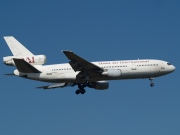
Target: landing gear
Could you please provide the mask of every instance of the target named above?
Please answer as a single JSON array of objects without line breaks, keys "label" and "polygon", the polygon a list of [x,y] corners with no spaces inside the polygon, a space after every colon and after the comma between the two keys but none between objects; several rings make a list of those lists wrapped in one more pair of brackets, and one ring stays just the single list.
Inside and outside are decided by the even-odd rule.
[{"label": "landing gear", "polygon": [[153,78],[149,78],[150,82],[151,82],[150,85],[152,88],[154,85],[153,80],[155,79]]},{"label": "landing gear", "polygon": [[86,90],[83,88],[87,86],[87,84],[78,84],[78,88],[80,89],[76,90],[76,92],[75,92],[77,95],[81,93],[81,94],[85,94]]},{"label": "landing gear", "polygon": [[75,93],[78,95],[80,92],[79,88],[78,91],[77,89]]},{"label": "landing gear", "polygon": [[154,83],[151,83],[150,86],[153,87],[154,85]]},{"label": "landing gear", "polygon": [[81,90],[81,94],[84,94],[86,92],[83,88],[83,90]]},{"label": "landing gear", "polygon": [[77,95],[81,93],[82,94],[84,94],[86,92],[83,88],[82,90],[78,89],[78,91],[77,89],[75,93],[77,94]]}]

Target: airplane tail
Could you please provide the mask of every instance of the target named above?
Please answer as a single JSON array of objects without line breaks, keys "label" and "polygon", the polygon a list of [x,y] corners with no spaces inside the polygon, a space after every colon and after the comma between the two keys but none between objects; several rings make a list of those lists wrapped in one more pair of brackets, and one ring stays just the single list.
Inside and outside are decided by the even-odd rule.
[{"label": "airplane tail", "polygon": [[35,55],[32,53],[17,40],[12,36],[5,36],[4,38],[11,51],[13,55],[14,56],[9,56],[3,57],[4,64],[11,66],[16,66],[13,60],[13,58],[22,59],[31,64],[32,65],[41,65],[46,63],[46,56],[44,55]]},{"label": "airplane tail", "polygon": [[18,41],[12,36],[5,36],[4,38],[11,51],[14,56],[34,56],[34,54],[32,53]]},{"label": "airplane tail", "polygon": [[24,73],[42,73],[40,71],[33,66],[28,63],[25,61],[21,59],[14,59],[16,58],[13,59],[17,68],[19,72]]}]

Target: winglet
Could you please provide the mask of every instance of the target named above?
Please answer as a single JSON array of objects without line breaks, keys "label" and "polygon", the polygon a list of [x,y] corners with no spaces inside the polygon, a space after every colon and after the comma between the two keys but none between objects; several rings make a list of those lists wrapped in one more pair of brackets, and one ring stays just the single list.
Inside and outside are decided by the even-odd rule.
[{"label": "winglet", "polygon": [[33,66],[28,63],[22,59],[17,59],[13,58],[15,64],[19,72],[26,73],[42,73],[40,71]]}]

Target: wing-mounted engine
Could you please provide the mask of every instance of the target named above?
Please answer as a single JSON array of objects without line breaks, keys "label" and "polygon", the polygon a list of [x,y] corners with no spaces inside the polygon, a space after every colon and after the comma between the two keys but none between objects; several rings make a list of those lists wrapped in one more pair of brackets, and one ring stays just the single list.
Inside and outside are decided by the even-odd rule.
[{"label": "wing-mounted engine", "polygon": [[93,82],[87,87],[93,88],[99,90],[105,90],[109,88],[109,84],[108,81],[96,81],[98,82]]},{"label": "wing-mounted engine", "polygon": [[106,69],[105,71],[101,73],[101,75],[109,77],[120,77],[122,73],[121,74],[121,70],[117,69]]},{"label": "wing-mounted engine", "polygon": [[3,57],[3,60],[4,64],[8,65],[9,66],[15,66],[15,64],[13,60],[13,58],[22,59],[31,64],[32,65],[42,65],[46,63],[46,56],[44,55],[36,55],[34,56],[22,56],[24,57],[18,56],[11,56]]}]

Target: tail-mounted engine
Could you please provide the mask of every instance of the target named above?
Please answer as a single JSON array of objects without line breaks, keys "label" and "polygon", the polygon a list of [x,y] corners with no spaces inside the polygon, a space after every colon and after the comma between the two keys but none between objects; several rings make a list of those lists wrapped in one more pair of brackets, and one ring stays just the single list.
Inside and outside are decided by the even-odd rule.
[{"label": "tail-mounted engine", "polygon": [[22,57],[18,56],[11,56],[3,57],[3,60],[4,64],[11,66],[15,66],[15,64],[13,60],[13,58],[23,59],[27,62],[33,65],[42,65],[46,63],[46,56],[44,55],[37,55],[33,56],[26,56]]}]

